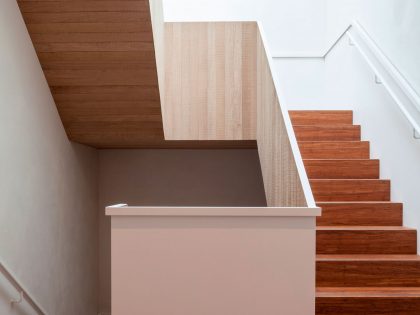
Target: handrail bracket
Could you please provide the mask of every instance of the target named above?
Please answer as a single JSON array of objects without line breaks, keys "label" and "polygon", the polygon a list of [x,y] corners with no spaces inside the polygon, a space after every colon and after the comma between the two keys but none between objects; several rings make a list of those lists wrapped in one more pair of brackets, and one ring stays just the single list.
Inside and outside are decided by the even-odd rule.
[{"label": "handrail bracket", "polygon": [[18,299],[11,299],[10,302],[12,306],[15,304],[19,304],[23,301],[24,297],[24,292],[22,291],[19,292],[20,295]]}]

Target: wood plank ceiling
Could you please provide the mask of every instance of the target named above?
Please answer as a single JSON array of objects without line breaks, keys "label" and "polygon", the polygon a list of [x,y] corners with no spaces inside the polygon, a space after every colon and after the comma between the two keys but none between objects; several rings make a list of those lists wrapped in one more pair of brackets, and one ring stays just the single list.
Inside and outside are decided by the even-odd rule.
[{"label": "wood plank ceiling", "polygon": [[158,83],[149,4],[149,0],[76,0],[72,1],[56,0],[17,0],[68,136],[73,141],[99,148],[126,147],[139,147],[160,144],[164,139]]}]

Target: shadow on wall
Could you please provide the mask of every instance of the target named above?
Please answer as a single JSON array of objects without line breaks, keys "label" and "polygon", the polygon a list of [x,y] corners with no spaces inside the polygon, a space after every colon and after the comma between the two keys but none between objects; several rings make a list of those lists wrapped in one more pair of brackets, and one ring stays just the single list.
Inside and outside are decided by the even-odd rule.
[{"label": "shadow on wall", "polygon": [[231,207],[250,206],[266,206],[266,201],[258,153],[256,149],[231,150],[104,150],[99,152],[99,214],[100,218],[99,241],[100,251],[99,255],[100,267],[100,301],[99,310],[110,311],[111,290],[110,285],[110,220],[105,215],[105,206],[120,203],[126,203],[133,206],[227,206]]}]

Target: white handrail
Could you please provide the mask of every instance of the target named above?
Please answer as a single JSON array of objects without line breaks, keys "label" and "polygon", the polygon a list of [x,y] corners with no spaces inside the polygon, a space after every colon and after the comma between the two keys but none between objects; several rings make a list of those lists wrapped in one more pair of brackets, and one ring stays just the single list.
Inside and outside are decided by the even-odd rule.
[{"label": "white handrail", "polygon": [[341,32],[340,32],[338,37],[329,45],[324,50],[320,51],[311,52],[301,51],[277,52],[274,52],[272,58],[275,59],[300,59],[298,58],[305,59],[325,59],[327,56],[341,40],[346,34],[348,30],[352,27],[352,24],[350,24]]},{"label": "white handrail", "polygon": [[23,302],[23,300],[26,300],[31,307],[40,315],[47,315],[47,314],[31,296],[28,292],[20,283],[17,279],[16,276],[11,273],[1,261],[0,264],[0,271],[4,276],[12,285],[17,291],[20,295],[18,299],[11,298],[10,302],[12,305],[17,304],[19,304]]},{"label": "white handrail", "polygon": [[311,54],[301,52],[277,54],[272,57],[275,59],[301,58],[303,59],[314,58],[326,59],[328,55],[345,36],[347,35],[352,46],[356,47],[363,58],[375,74],[375,83],[383,85],[412,127],[414,138],[420,139],[420,97],[409,82],[383,52],[358,21],[353,21],[324,52]]},{"label": "white handrail", "polygon": [[398,106],[401,111],[413,128],[413,134],[416,139],[420,132],[420,97],[392,62],[386,56],[361,25],[355,20],[347,33],[352,43],[358,50],[366,62],[374,72],[377,84],[382,84]]}]

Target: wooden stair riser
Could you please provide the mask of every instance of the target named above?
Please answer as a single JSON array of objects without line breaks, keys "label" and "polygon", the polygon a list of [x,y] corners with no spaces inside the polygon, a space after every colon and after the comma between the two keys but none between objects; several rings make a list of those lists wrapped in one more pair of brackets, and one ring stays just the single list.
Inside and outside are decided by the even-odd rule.
[{"label": "wooden stair riser", "polygon": [[288,111],[293,125],[353,125],[353,112],[350,110],[341,110],[313,111]]},{"label": "wooden stair riser", "polygon": [[334,201],[390,201],[390,180],[310,180],[312,190],[314,197],[317,202]]},{"label": "wooden stair riser", "polygon": [[379,179],[379,160],[336,160],[328,159],[319,160],[312,159],[310,160],[304,160],[304,164],[309,178],[312,179]]},{"label": "wooden stair riser", "polygon": [[417,254],[417,235],[416,230],[404,229],[386,229],[380,230],[358,229],[318,229],[316,238],[317,250],[317,254],[328,254],[332,255],[349,254],[378,254],[413,255]]},{"label": "wooden stair riser", "polygon": [[317,217],[317,225],[320,226],[395,226],[402,226],[402,203],[386,203],[381,202],[375,203],[361,203],[357,202],[341,203],[321,203],[316,204],[322,208],[322,216]]},{"label": "wooden stair riser", "polygon": [[330,297],[316,297],[316,314],[319,315],[419,315],[420,305],[420,297],[406,297],[403,296],[399,297]]},{"label": "wooden stair riser", "polygon": [[317,261],[316,266],[316,285],[319,287],[420,287],[420,260],[402,260],[339,260]]},{"label": "wooden stair riser", "polygon": [[341,125],[333,126],[335,125],[304,126],[306,125],[300,126],[295,125],[294,129],[297,141],[360,141],[361,137],[361,130],[360,126],[350,125]]},{"label": "wooden stair riser", "polygon": [[390,181],[380,179],[379,160],[370,160],[370,142],[360,141],[360,126],[352,125],[353,115],[351,111],[291,111],[290,115],[316,203],[323,209],[322,217],[317,218],[317,262],[316,269],[317,284],[316,315],[349,315],[420,315],[420,259],[416,256],[417,248],[417,234],[415,230],[402,228],[402,204],[390,202]]},{"label": "wooden stair riser", "polygon": [[299,145],[300,151],[303,159],[369,159],[370,155],[370,146],[369,142],[365,141],[303,141],[298,143]]}]

